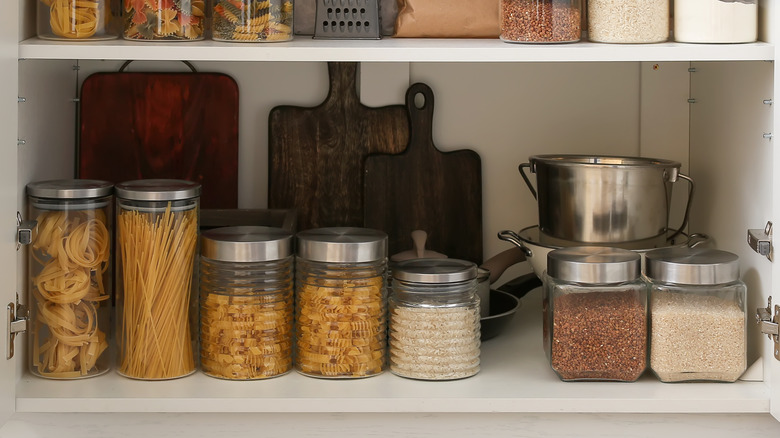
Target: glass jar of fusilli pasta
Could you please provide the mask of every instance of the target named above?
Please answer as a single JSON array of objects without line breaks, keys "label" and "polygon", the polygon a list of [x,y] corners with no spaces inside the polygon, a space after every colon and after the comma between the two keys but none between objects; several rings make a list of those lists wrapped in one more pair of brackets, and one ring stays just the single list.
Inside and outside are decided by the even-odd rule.
[{"label": "glass jar of fusilli pasta", "polygon": [[214,0],[212,27],[212,39],[219,41],[242,42],[259,42],[288,41],[293,38],[293,0]]},{"label": "glass jar of fusilli pasta", "polygon": [[114,39],[118,36],[114,23],[115,19],[110,7],[110,0],[37,0],[37,33],[40,38],[56,40],[103,40]]},{"label": "glass jar of fusilli pasta", "polygon": [[146,380],[170,379],[189,375],[196,370],[198,309],[197,302],[197,283],[200,184],[181,180],[149,179],[116,184],[117,220],[116,340],[118,351],[118,372],[127,377]]},{"label": "glass jar of fusilli pasta", "polygon": [[112,183],[92,180],[53,180],[30,183],[27,187],[30,217],[38,222],[33,231],[29,255],[30,286],[28,303],[30,308],[29,349],[31,372],[38,376],[55,379],[76,379],[104,374],[109,368],[108,341],[110,326],[112,258],[111,253],[112,223]]},{"label": "glass jar of fusilli pasta", "polygon": [[194,41],[203,39],[206,19],[206,0],[122,0],[123,5],[124,29],[123,37],[128,40],[151,41]]},{"label": "glass jar of fusilli pasta", "polygon": [[308,230],[298,234],[298,249],[296,261],[296,343],[295,366],[297,371],[305,375],[324,378],[361,378],[379,374],[385,369],[386,337],[386,293],[387,235],[383,232],[369,229],[344,227]]},{"label": "glass jar of fusilli pasta", "polygon": [[249,380],[280,376],[292,370],[293,318],[293,265],[292,234],[282,229],[257,226],[239,226],[212,229],[204,232],[201,241],[200,286],[200,354],[202,371],[209,376],[233,380]]}]

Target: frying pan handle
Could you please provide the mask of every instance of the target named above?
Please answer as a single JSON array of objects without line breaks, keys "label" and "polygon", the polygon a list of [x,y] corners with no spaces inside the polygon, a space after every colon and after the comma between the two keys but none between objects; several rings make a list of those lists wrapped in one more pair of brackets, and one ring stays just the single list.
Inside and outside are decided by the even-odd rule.
[{"label": "frying pan handle", "polygon": [[483,263],[480,267],[489,271],[490,275],[488,280],[489,284],[494,283],[509,267],[527,260],[524,250],[524,248],[516,247],[504,251],[492,257]]},{"label": "frying pan handle", "polygon": [[531,250],[525,246],[522,240],[518,234],[513,231],[509,230],[504,230],[499,232],[498,233],[498,238],[501,240],[507,241],[513,244],[522,249],[523,252],[527,258],[534,256]]},{"label": "frying pan handle", "polygon": [[685,211],[684,216],[682,223],[679,227],[667,240],[671,240],[683,232],[689,221],[689,216],[690,208],[692,204],[692,200],[694,195],[695,185],[693,179],[686,175],[680,173],[677,177],[686,180],[689,184],[688,198]]},{"label": "frying pan handle", "polygon": [[[197,73],[197,71],[193,64],[192,64],[188,61],[182,60],[181,62],[185,64],[193,73]],[[126,60],[120,67],[118,71],[118,72],[122,73],[133,60]]]},{"label": "frying pan handle", "polygon": [[531,163],[523,163],[519,165],[519,171],[521,175],[535,199],[537,199],[537,193],[530,180],[523,169],[528,168],[532,172]]},{"label": "frying pan handle", "polygon": [[529,273],[516,278],[497,288],[497,290],[508,293],[519,299],[523,298],[527,293],[543,285],[541,281],[535,273]]}]

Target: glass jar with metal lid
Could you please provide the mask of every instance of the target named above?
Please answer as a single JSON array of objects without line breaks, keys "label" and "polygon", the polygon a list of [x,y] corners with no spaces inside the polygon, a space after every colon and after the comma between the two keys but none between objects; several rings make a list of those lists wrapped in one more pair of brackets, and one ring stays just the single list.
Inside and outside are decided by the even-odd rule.
[{"label": "glass jar with metal lid", "polygon": [[746,301],[746,286],[739,278],[739,260],[737,254],[715,249],[686,247],[657,249],[646,253],[646,275],[651,284],[650,295],[650,367],[660,380],[666,382],[693,381],[713,381],[732,382],[738,379],[746,369],[746,326],[747,322]]},{"label": "glass jar with metal lid", "polygon": [[390,372],[400,376],[424,380],[447,380],[465,378],[477,374],[480,369],[480,302],[477,293],[477,266],[471,262],[454,259],[416,259],[398,263],[393,270],[392,294],[389,299],[389,348]]},{"label": "glass jar with metal lid", "polygon": [[112,14],[111,7],[111,0],[37,0],[37,33],[40,38],[45,39],[74,41],[89,40],[93,41],[113,39],[117,38],[115,22],[119,17]]},{"label": "glass jar with metal lid", "polygon": [[647,284],[641,277],[641,256],[637,253],[617,248],[585,246],[560,249],[548,252],[547,269],[543,277],[547,312],[545,320],[547,324],[545,346],[552,368],[562,380],[595,380],[636,381],[646,368],[647,320]]},{"label": "glass jar with metal lid", "polygon": [[29,301],[30,313],[29,344],[30,370],[34,375],[55,379],[74,379],[100,375],[109,370],[108,344],[112,288],[111,278],[112,272],[111,242],[113,226],[112,201],[113,184],[104,181],[88,180],[52,180],[28,183],[29,217],[38,222],[33,231],[29,259]]},{"label": "glass jar with metal lid", "polygon": [[500,0],[499,7],[500,33],[500,40],[507,42],[530,43],[558,43],[575,42],[581,39],[582,4],[581,0]]},{"label": "glass jar with metal lid", "polygon": [[183,180],[152,179],[125,182],[116,185],[117,211],[117,287],[116,309],[118,364],[118,372],[127,377],[148,380],[170,379],[185,376],[194,372],[196,367],[198,310],[197,303],[197,258],[200,184]]},{"label": "glass jar with metal lid", "polygon": [[591,41],[609,43],[653,43],[666,41],[669,36],[669,0],[588,0],[588,37]]},{"label": "glass jar with metal lid", "polygon": [[293,263],[292,234],[280,228],[254,226],[237,226],[212,229],[204,232],[201,239],[200,284],[200,355],[202,372],[213,377],[235,380],[261,379],[287,374],[292,368],[293,320]]},{"label": "glass jar with metal lid", "polygon": [[386,300],[387,234],[377,230],[348,227],[335,227],[309,230],[297,234],[296,281],[296,342],[295,369],[304,375],[327,378],[359,378],[377,375],[385,369],[386,339]]}]

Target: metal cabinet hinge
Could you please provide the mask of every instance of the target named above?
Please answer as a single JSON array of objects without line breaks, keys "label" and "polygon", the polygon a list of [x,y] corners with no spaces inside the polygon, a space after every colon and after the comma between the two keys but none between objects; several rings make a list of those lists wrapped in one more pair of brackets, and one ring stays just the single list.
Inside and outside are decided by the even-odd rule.
[{"label": "metal cabinet hinge", "polygon": [[17,250],[23,245],[27,245],[32,243],[32,237],[33,231],[37,225],[37,221],[33,220],[23,220],[21,214],[17,212],[17,234],[16,238],[17,246]]},{"label": "metal cabinet hinge", "polygon": [[768,221],[764,229],[749,229],[747,235],[747,242],[752,249],[759,254],[767,257],[771,262],[772,258],[772,222]]},{"label": "metal cabinet hinge", "polygon": [[28,311],[26,306],[19,304],[17,295],[15,304],[14,302],[9,303],[7,307],[7,329],[8,335],[6,353],[6,358],[11,359],[14,355],[14,343],[16,335],[27,331],[28,325]]},{"label": "metal cabinet hinge", "polygon": [[772,309],[772,300],[770,295],[768,300],[768,304],[766,308],[758,308],[756,315],[757,321],[760,325],[761,333],[768,335],[769,339],[774,342],[774,355],[777,360],[780,360],[780,305],[776,305]]}]

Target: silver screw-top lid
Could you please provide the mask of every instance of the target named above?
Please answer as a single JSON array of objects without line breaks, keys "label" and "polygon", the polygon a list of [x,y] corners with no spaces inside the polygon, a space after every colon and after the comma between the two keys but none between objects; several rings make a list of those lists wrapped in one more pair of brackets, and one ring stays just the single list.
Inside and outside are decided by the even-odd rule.
[{"label": "silver screw-top lid", "polygon": [[145,179],[141,180],[136,180],[120,183],[115,186],[117,197],[122,199],[140,201],[170,201],[190,199],[200,196],[201,192],[201,184],[190,181],[171,179]]},{"label": "silver screw-top lid", "polygon": [[82,199],[97,198],[107,196],[111,194],[113,189],[113,184],[106,181],[83,179],[63,179],[61,180],[51,180],[29,183],[26,187],[27,194],[34,197],[56,199]]},{"label": "silver screw-top lid", "polygon": [[307,230],[297,234],[298,246],[297,252],[298,256],[307,260],[334,263],[357,263],[378,261],[387,258],[387,234],[377,230],[352,227],[332,227]]},{"label": "silver screw-top lid", "polygon": [[227,262],[260,262],[280,260],[292,255],[292,234],[280,228],[257,226],[238,226],[217,228],[203,232],[201,240],[201,255],[209,259]]},{"label": "silver screw-top lid", "polygon": [[739,259],[737,255],[726,251],[704,248],[673,247],[653,250],[646,253],[646,276],[653,280],[672,283],[694,285],[709,285],[729,283],[739,279]]},{"label": "silver screw-top lid", "polygon": [[641,275],[641,257],[638,253],[618,248],[590,246],[582,246],[559,249],[549,252],[547,256],[547,272],[549,276],[566,281],[581,283],[598,284],[618,283],[636,280]]},{"label": "silver screw-top lid", "polygon": [[445,259],[437,258],[435,259],[416,259],[399,262],[393,269],[393,277],[398,280],[416,283],[436,284],[455,283],[476,279],[478,272],[478,268],[474,263],[462,260],[454,259]]}]

